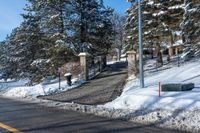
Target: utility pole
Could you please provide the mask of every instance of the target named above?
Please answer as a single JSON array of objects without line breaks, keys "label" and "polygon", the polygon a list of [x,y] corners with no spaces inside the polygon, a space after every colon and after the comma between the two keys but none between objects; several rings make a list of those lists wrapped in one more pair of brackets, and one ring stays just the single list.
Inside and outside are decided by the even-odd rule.
[{"label": "utility pole", "polygon": [[140,78],[140,87],[143,88],[144,88],[144,75],[143,60],[143,53],[142,38],[142,25],[141,10],[141,0],[138,0],[138,24],[139,38],[139,64]]}]

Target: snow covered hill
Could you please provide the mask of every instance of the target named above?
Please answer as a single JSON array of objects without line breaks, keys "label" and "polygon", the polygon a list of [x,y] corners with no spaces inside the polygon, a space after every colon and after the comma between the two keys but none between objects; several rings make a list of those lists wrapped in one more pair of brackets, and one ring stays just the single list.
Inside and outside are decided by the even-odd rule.
[{"label": "snow covered hill", "polygon": [[[166,67],[166,68],[162,70],[162,68],[154,71],[147,71],[145,74],[145,83],[146,87],[142,89],[139,86],[139,79],[128,79],[128,81],[121,96],[119,97],[115,100],[111,102],[104,105],[104,107],[113,109],[132,109],[136,110],[147,109],[153,110],[151,109],[165,109],[169,110],[184,109],[193,109],[197,108],[200,109],[200,60],[196,60],[188,63],[182,64],[182,66],[180,67],[175,66],[171,68],[170,67]],[[166,83],[195,83],[195,87],[196,88],[191,91],[181,92],[161,92],[161,97],[158,97],[158,82],[161,82],[161,84]]]},{"label": "snow covered hill", "polygon": [[[139,78],[129,78],[121,96],[111,102],[104,105],[100,105],[97,107],[101,109],[100,115],[101,114],[107,115],[114,118],[122,118],[131,121],[146,124],[152,124],[161,127],[165,128],[178,129],[182,131],[196,132],[200,132],[200,79],[200,59],[188,62],[182,63],[181,67],[177,67],[177,64],[175,65],[170,64],[156,70],[152,69],[145,72],[145,83],[146,87],[142,89],[139,86]],[[195,87],[192,91],[178,92],[162,92],[160,98],[158,95],[158,82],[165,83],[195,83]],[[153,65],[152,63],[148,64],[152,67]],[[104,113],[108,111],[110,113]]]}]

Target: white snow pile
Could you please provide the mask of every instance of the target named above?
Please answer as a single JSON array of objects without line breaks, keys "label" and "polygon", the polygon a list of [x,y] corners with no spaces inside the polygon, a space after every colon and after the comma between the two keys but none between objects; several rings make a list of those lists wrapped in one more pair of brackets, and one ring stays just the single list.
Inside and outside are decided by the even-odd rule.
[{"label": "white snow pile", "polygon": [[67,81],[61,81],[60,88],[59,87],[59,83],[57,82],[55,82],[51,84],[39,84],[32,86],[26,86],[26,83],[28,83],[28,80],[23,80],[11,82],[0,82],[0,95],[7,97],[25,98],[34,98],[41,95],[47,95],[52,93],[56,93],[64,91],[71,89],[72,89],[79,86],[85,82],[81,80],[80,81],[77,77],[76,79],[72,79],[72,86],[68,86],[67,83]]},{"label": "white snow pile", "polygon": [[[185,64],[184,64],[180,67],[174,67],[164,70],[161,69],[157,71],[151,72],[147,72],[145,75],[145,83],[146,87],[142,89],[139,86],[139,79],[129,79],[127,83],[121,96],[119,97],[115,100],[111,102],[104,105],[104,107],[112,109],[131,109],[135,110],[150,109],[148,110],[157,109],[165,109],[169,110],[186,109],[200,109],[200,60]],[[158,82],[161,82],[161,84],[166,83],[195,83],[195,87],[196,88],[191,91],[181,92],[161,92],[161,97],[158,97]]]},{"label": "white snow pile", "polygon": [[[145,88],[139,88],[139,79],[132,77],[129,78],[121,96],[111,102],[104,105],[98,105],[97,107],[103,110],[103,115],[108,116],[115,118],[122,118],[131,121],[146,124],[153,124],[159,127],[175,129],[192,132],[200,132],[200,79],[200,60],[196,60],[188,63],[184,63],[180,67],[168,65],[153,71],[154,70],[149,70],[145,72]],[[178,92],[161,92],[161,97],[158,96],[158,82],[161,82],[161,84],[168,83],[195,83],[195,87],[192,91]]]},{"label": "white snow pile", "polygon": [[6,81],[2,79],[1,81],[0,79],[0,92],[3,91],[4,91],[8,88],[19,87],[23,86],[29,82],[29,80],[27,79],[25,79],[17,81],[14,79],[7,79],[7,81]]}]

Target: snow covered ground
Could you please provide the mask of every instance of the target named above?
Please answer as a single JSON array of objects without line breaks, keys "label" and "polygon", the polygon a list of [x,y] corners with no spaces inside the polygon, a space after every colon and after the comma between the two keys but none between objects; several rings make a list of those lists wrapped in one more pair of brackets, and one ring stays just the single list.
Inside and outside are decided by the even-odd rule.
[{"label": "snow covered ground", "polygon": [[[121,118],[140,123],[147,124],[154,124],[157,126],[167,128],[177,129],[192,132],[200,132],[200,78],[200,59],[196,59],[189,62],[182,63],[181,67],[177,67],[177,63],[172,63],[158,69],[152,69],[154,65],[152,60],[147,64],[150,68],[145,73],[145,88],[139,88],[139,78],[130,77],[127,81],[127,83],[123,91],[122,95],[113,101],[104,105],[99,105],[98,107],[102,111],[101,114],[112,117],[117,118]],[[192,91],[178,92],[161,92],[161,97],[158,96],[158,82],[161,82],[161,84],[168,83],[195,83],[195,87]]]},{"label": "snow covered ground", "polygon": [[73,79],[72,82],[72,86],[68,86],[67,83],[67,81],[62,81],[61,83],[61,87],[59,90],[59,86],[58,81],[56,84],[55,82],[51,84],[42,84],[42,83],[37,85],[31,86],[26,86],[26,83],[28,83],[28,80],[23,80],[8,82],[0,81],[0,95],[2,95],[6,97],[24,98],[35,98],[40,95],[48,95],[48,94],[60,92],[68,90],[76,87],[82,84],[85,81],[82,81],[78,79]]},{"label": "snow covered ground", "polygon": [[[145,88],[140,88],[139,85],[139,81],[138,77],[133,79],[129,78],[127,83],[123,91],[122,95],[115,100],[111,102],[104,105],[104,107],[108,108],[121,109],[132,109],[136,110],[147,109],[153,110],[151,109],[165,109],[169,110],[186,109],[196,109],[196,108],[200,109],[200,60],[196,60],[189,63],[184,64],[180,67],[175,66],[171,68],[169,67],[159,68],[161,69],[148,71],[145,74]],[[191,91],[181,92],[161,92],[161,97],[158,97],[158,82],[161,82],[161,84],[168,83],[195,83],[195,87],[196,88]]]},{"label": "snow covered ground", "polygon": [[[145,70],[145,88],[139,88],[139,79],[134,77],[128,79],[125,87],[121,96],[116,99],[115,100],[104,105],[93,106],[87,105],[82,105],[71,103],[60,103],[52,101],[47,101],[39,99],[30,100],[32,102],[37,101],[46,105],[60,108],[65,109],[69,109],[81,111],[85,113],[89,113],[94,114],[100,116],[106,116],[114,118],[122,118],[128,120],[145,124],[153,124],[160,127],[176,129],[185,130],[191,132],[200,132],[200,67],[200,59],[187,62],[181,63],[181,67],[177,67],[177,63],[167,64],[161,68],[155,69],[155,60],[150,60],[146,63]],[[11,81],[8,83],[3,83],[3,81],[0,81],[0,94],[4,96],[12,97],[25,98],[34,98],[39,95],[43,95],[62,91],[73,88],[79,85],[84,82],[82,81],[74,82],[74,85],[71,87],[67,86],[66,81],[61,82],[61,90],[58,89],[58,83],[45,85],[40,84],[30,87],[25,86],[27,80],[16,81]],[[161,92],[161,97],[158,97],[158,82],[165,83],[195,83],[195,87],[192,91],[178,92]],[[110,62],[111,64],[116,62]]]},{"label": "snow covered ground", "polygon": [[[59,85],[57,80],[56,78],[54,82],[52,79],[53,83],[49,84],[45,84],[41,83],[33,86],[26,86],[26,84],[30,81],[26,79],[25,79],[17,81],[13,80],[7,80],[7,82],[3,81],[5,80],[0,80],[0,95],[7,97],[14,98],[25,98],[34,99],[38,96],[43,95],[47,95],[52,93],[56,93],[64,91],[75,88],[78,86],[79,86],[85,82],[77,78],[76,79],[72,79],[72,86],[69,86],[67,85],[67,81],[62,81],[61,83],[61,87],[59,90]],[[117,62],[118,61],[110,61],[112,62],[108,62],[108,64],[113,64]]]}]

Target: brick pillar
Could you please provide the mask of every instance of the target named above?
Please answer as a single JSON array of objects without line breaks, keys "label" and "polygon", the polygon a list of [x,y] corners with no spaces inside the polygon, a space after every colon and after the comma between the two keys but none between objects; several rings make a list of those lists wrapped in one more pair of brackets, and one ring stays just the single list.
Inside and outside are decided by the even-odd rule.
[{"label": "brick pillar", "polygon": [[128,67],[128,76],[135,75],[136,76],[138,72],[137,65],[137,61],[136,52],[134,51],[128,51],[127,53]]},{"label": "brick pillar", "polygon": [[80,59],[81,71],[81,79],[87,81],[89,78],[89,69],[88,62],[89,54],[87,53],[80,53],[79,55]]}]

